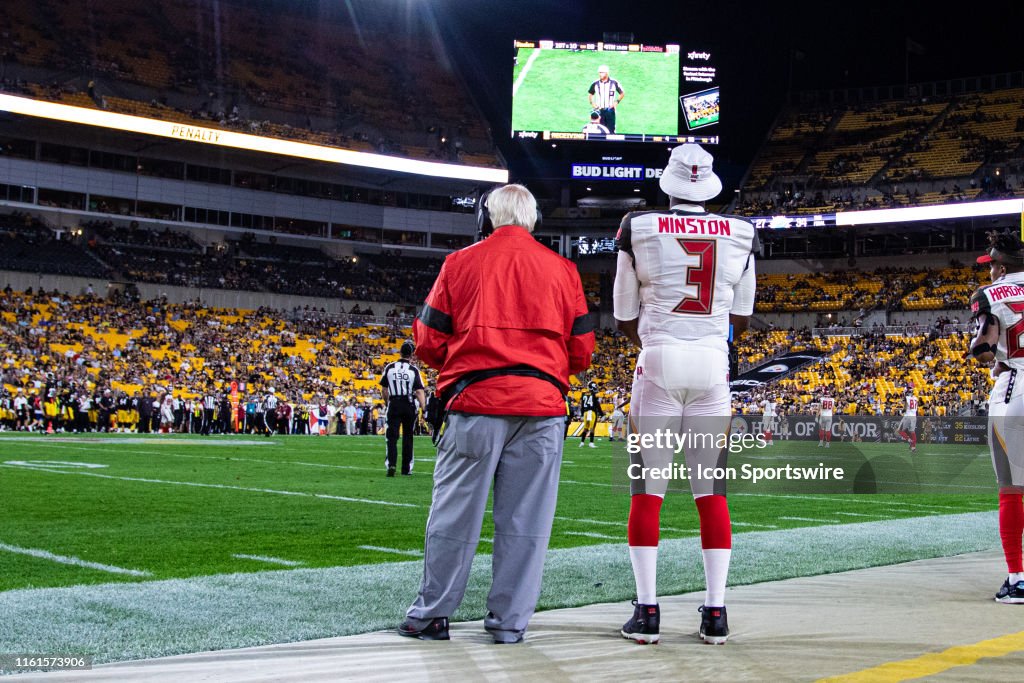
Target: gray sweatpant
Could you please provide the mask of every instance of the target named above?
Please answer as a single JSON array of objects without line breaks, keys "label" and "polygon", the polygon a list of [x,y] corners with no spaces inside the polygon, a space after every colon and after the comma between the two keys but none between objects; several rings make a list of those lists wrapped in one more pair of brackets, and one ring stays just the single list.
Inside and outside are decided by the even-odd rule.
[{"label": "gray sweatpant", "polygon": [[494,529],[491,590],[488,596],[485,628],[499,641],[515,641],[524,633],[536,607],[555,508],[563,442],[564,417],[514,417],[456,414],[449,415],[447,427],[439,442],[434,477],[433,499],[426,528],[424,574],[419,593],[406,615],[415,626],[426,626],[433,618],[451,616],[462,601],[481,531],[481,526],[492,482]]}]

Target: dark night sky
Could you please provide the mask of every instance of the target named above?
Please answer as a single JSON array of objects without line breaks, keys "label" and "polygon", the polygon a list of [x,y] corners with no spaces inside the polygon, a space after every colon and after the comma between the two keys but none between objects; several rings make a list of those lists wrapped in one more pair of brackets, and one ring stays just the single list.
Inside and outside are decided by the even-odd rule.
[{"label": "dark night sky", "polygon": [[789,76],[789,54],[794,47],[806,56],[794,64],[793,81],[796,90],[904,83],[905,38],[909,37],[927,48],[925,56],[911,56],[911,82],[982,75],[1024,69],[1024,42],[1021,37],[1024,2],[1000,2],[975,5],[956,4],[953,11],[939,9],[939,3],[903,2],[736,2],[725,0],[698,2],[649,2],[645,0],[590,1],[492,0],[398,0],[417,4],[433,16],[464,76],[468,79],[513,169],[522,168],[527,155],[504,135],[510,122],[512,39],[598,40],[605,31],[634,32],[637,42],[694,44],[709,47],[715,56],[723,91],[722,144],[714,151],[719,164],[747,167],[783,103]]}]

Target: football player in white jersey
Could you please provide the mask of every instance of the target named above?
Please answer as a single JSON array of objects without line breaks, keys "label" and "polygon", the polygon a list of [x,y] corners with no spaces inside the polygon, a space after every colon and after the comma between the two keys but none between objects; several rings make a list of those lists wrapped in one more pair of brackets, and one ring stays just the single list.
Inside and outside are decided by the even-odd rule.
[{"label": "football player in white jersey", "polygon": [[613,411],[611,414],[611,420],[609,428],[610,436],[609,441],[619,440],[624,441],[626,437],[625,428],[625,414],[623,409],[628,403],[622,392],[616,391],[612,397]]},{"label": "football player in white jersey", "polygon": [[989,418],[988,441],[999,488],[999,529],[1008,575],[995,597],[996,602],[1024,605],[1024,563],[1022,559],[1022,537],[1024,533],[1024,505],[1021,500],[1024,489],[1024,387],[1017,386],[1019,372],[1024,369],[1024,246],[1013,232],[989,233],[990,251],[976,260],[989,266],[992,284],[980,287],[972,296],[970,302],[972,319],[977,321],[978,332],[971,344],[970,353],[983,364],[994,363],[991,371],[996,380],[989,398]]},{"label": "football player in white jersey", "polygon": [[913,384],[908,384],[905,397],[905,409],[897,430],[901,438],[905,441],[910,444],[910,451],[915,453],[917,440],[916,429],[916,425],[918,406],[918,400],[913,391]]},{"label": "football player in white jersey", "polygon": [[818,425],[819,437],[819,447],[823,446],[829,449],[832,436],[832,425],[833,417],[836,405],[835,400],[831,397],[823,390],[822,395],[818,398],[816,413]]},{"label": "football player in white jersey", "polygon": [[763,431],[768,446],[773,446],[773,435],[776,430],[777,410],[777,400],[773,394],[768,394],[761,403]]},{"label": "football player in white jersey", "polygon": [[[631,398],[630,420],[633,430],[646,437],[654,424],[685,437],[694,433],[726,435],[731,419],[727,341],[732,323],[736,339],[746,329],[753,307],[755,289],[754,252],[760,248],[753,225],[741,218],[706,213],[703,202],[718,195],[722,184],[712,169],[712,156],[696,144],[675,147],[659,184],[670,198],[671,210],[630,213],[623,220],[617,236],[619,249],[614,289],[614,314],[620,329],[642,349],[637,359]],[[656,572],[661,506],[669,481],[636,477],[643,468],[671,467],[675,448],[648,448],[640,441],[631,457],[631,506],[628,523],[629,551],[637,587],[637,601],[633,616],[622,628],[621,634],[642,644],[659,641],[660,614],[656,592]],[[688,479],[699,515],[707,591],[698,635],[707,643],[723,644],[729,635],[724,597],[731,551],[731,529],[724,482]],[[727,450],[710,442],[683,448],[688,468],[726,465]]]}]

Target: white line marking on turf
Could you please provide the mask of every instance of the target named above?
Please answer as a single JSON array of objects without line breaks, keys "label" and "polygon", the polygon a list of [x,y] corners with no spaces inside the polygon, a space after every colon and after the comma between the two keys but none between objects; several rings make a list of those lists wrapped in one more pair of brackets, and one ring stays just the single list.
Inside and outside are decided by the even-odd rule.
[{"label": "white line marking on turf", "polygon": [[11,461],[7,461],[3,464],[34,468],[38,467],[58,469],[63,469],[67,468],[74,469],[101,469],[109,467],[108,465],[91,463],[79,462],[48,460],[32,460],[28,461],[22,460],[15,460]]},{"label": "white line marking on turf", "polygon": [[[615,522],[600,520],[581,518],[576,518],[560,516],[554,516],[555,520],[588,524],[619,527],[626,526],[626,522]],[[671,527],[661,526],[661,530],[666,531],[686,532],[691,530],[680,529]]]},{"label": "white line marking on turf", "polygon": [[944,509],[962,511],[961,507],[939,505],[889,501],[882,503],[876,500],[864,499],[849,497],[855,494],[835,494],[848,496],[837,500],[837,497],[793,495],[765,493],[736,493],[729,495],[792,499],[803,500],[815,500],[832,502],[877,505],[882,504],[886,506],[901,507],[911,507]]},{"label": "white line marking on turf", "polygon": [[513,98],[514,98],[523,82],[528,72],[531,68],[536,60],[540,52],[540,49],[535,48],[520,73],[513,87]]},{"label": "white line marking on turf", "polygon": [[563,533],[563,535],[572,536],[576,536],[592,538],[608,539],[622,541],[624,537],[597,533],[593,532],[576,532],[568,531]]},{"label": "white line marking on turf", "polygon": [[25,467],[0,464],[0,467],[9,467],[47,473],[88,476],[106,479],[182,486],[263,493],[291,496],[316,498],[387,506],[417,508],[422,507],[416,504],[332,495],[328,494],[234,486],[230,485],[175,481],[157,479],[133,477],[123,477],[86,472],[56,470],[37,467]]},{"label": "white line marking on turf", "polygon": [[[614,487],[614,484],[597,482],[585,482],[577,481],[573,480],[561,479],[561,483],[567,484],[582,485],[587,485],[605,487]],[[623,483],[623,489],[625,486]]]},{"label": "white line marking on turf", "polygon": [[884,518],[887,516],[884,514],[870,514],[850,512],[836,512],[833,514],[839,515],[859,517],[872,518]]},{"label": "white line marking on turf", "polygon": [[493,544],[493,540],[492,538],[480,537],[479,541],[484,543]]},{"label": "white line marking on turf", "polygon": [[297,567],[304,566],[304,562],[288,560],[274,557],[244,554],[232,554],[233,558],[250,560],[263,562],[290,567]]},{"label": "white line marking on turf", "polygon": [[422,551],[409,550],[405,550],[382,547],[366,545],[360,545],[359,548],[366,550],[403,555],[417,557],[422,557],[423,555]]},{"label": "white line marking on turf", "polygon": [[83,560],[78,557],[58,555],[44,550],[19,547],[0,542],[0,550],[18,554],[30,556],[63,564],[72,565],[112,573],[140,577],[147,577],[152,576],[151,572],[129,569]]},{"label": "white line marking on turf", "polygon": [[794,521],[813,522],[827,524],[835,524],[838,520],[831,519],[827,520],[823,519],[811,518],[795,516],[781,516],[777,519]]},{"label": "white line marking on turf", "polygon": [[746,522],[731,521],[732,526],[751,527],[771,529],[776,529],[779,528],[775,525],[752,523]]}]

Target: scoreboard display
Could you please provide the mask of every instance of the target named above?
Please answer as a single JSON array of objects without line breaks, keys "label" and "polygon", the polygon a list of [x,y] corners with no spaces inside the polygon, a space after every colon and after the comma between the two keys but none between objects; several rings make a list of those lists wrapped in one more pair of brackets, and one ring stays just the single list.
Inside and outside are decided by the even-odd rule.
[{"label": "scoreboard display", "polygon": [[649,45],[640,43],[571,42],[547,40],[515,40],[512,101],[512,136],[521,140],[680,143],[719,144],[719,96],[718,73],[711,51],[682,44]]}]

